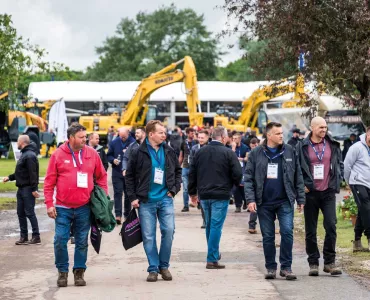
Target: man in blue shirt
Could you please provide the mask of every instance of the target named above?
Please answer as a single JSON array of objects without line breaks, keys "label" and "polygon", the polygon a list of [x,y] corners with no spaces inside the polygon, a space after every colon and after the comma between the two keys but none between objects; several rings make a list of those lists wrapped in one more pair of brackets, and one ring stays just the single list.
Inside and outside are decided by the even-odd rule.
[{"label": "man in blue shirt", "polygon": [[[143,240],[143,245],[148,260],[149,266],[147,270],[149,274],[147,278],[147,282],[156,282],[159,272],[163,279],[168,281],[172,280],[172,276],[169,270],[169,264],[175,227],[173,198],[179,191],[181,187],[181,170],[175,150],[165,144],[166,136],[166,132],[162,122],[154,120],[147,123],[146,130],[147,138],[138,148],[134,150],[129,160],[126,175],[127,191],[128,197],[134,208],[138,208]],[[159,254],[156,239],[156,230],[157,218],[159,222],[161,233],[161,242]]]},{"label": "man in blue shirt", "polygon": [[124,154],[129,145],[135,142],[135,140],[130,134],[130,129],[124,127],[119,129],[119,135],[117,138],[110,142],[107,155],[108,161],[112,166],[112,181],[114,192],[114,202],[115,212],[117,224],[121,224],[122,212],[122,199],[123,193],[125,197],[124,204],[124,217],[127,217],[131,209],[131,204],[127,197],[125,179],[122,173],[122,163]]}]

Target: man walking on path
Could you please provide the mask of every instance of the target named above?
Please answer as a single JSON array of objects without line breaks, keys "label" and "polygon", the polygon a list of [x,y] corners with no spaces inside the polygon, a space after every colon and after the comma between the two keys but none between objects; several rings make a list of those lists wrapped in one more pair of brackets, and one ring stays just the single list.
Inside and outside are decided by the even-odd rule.
[{"label": "man walking on path", "polygon": [[275,219],[278,218],[280,226],[281,241],[280,250],[280,262],[281,266],[280,275],[288,280],[293,280],[298,279],[291,269],[292,261],[293,235],[294,203],[296,200],[298,204],[298,211],[302,211],[305,203],[304,184],[298,158],[297,158],[295,149],[290,146],[283,143],[283,129],[280,123],[270,122],[266,127],[267,138],[264,143],[253,150],[248,157],[248,161],[244,176],[245,184],[245,192],[249,209],[252,213],[257,211],[263,238],[263,246],[265,258],[265,266],[267,270],[265,277],[267,279],[275,279],[277,267],[276,258],[275,233]]},{"label": "man walking on path", "polygon": [[89,146],[95,149],[99,155],[103,164],[105,170],[107,171],[108,167],[108,161],[107,156],[104,150],[103,146],[99,145],[100,138],[99,140],[99,134],[98,134],[94,132],[89,135]]},{"label": "man walking on path", "polygon": [[222,269],[226,267],[218,262],[221,258],[219,247],[223,225],[227,214],[231,189],[235,185],[239,185],[242,175],[242,169],[236,156],[231,149],[225,147],[226,141],[228,134],[224,127],[218,127],[213,130],[212,140],[208,145],[203,147],[196,153],[191,165],[189,175],[189,191],[193,204],[197,202],[198,196],[205,214],[206,226],[206,236],[208,248],[206,269]]},{"label": "man walking on path", "polygon": [[122,168],[123,176],[125,176],[128,164],[128,162],[131,156],[133,151],[136,149],[145,141],[146,137],[145,128],[143,127],[138,127],[135,131],[135,136],[136,142],[132,143],[127,149],[125,152],[124,157],[123,155]]},{"label": "man walking on path", "polygon": [[[73,269],[75,286],[85,286],[84,273],[86,269],[86,264],[88,248],[88,235],[90,228],[90,196],[95,184],[103,188],[108,195],[107,179],[107,175],[100,158],[98,154],[93,148],[86,146],[86,128],[77,123],[73,123],[67,130],[68,141],[57,149],[53,154],[50,159],[45,179],[44,188],[45,202],[47,209],[47,213],[49,217],[55,219],[55,232],[54,243],[55,263],[59,273],[57,284],[58,287],[66,287],[68,282],[69,261],[67,245],[70,235],[71,224],[73,221],[75,242],[74,265]],[[53,203],[54,191],[56,187],[56,204]]]},{"label": "man walking on path", "polygon": [[[149,266],[147,270],[149,274],[147,278],[147,282],[156,282],[159,272],[164,280],[168,281],[172,280],[172,276],[169,270],[171,253],[175,227],[173,198],[179,191],[181,187],[181,169],[178,159],[174,150],[165,144],[166,136],[165,128],[161,122],[156,120],[148,121],[146,128],[146,134],[147,138],[132,154],[128,163],[126,175],[128,199],[132,202],[132,206],[139,209],[139,215],[142,233],[144,249],[148,260]],[[161,233],[161,241],[160,250],[158,254],[156,238],[157,218],[159,222]]]},{"label": "man walking on path", "polygon": [[183,197],[184,207],[181,212],[189,212],[189,200],[188,185],[189,171],[190,155],[190,151],[192,147],[197,143],[194,139],[195,131],[193,128],[187,128],[186,131],[187,139],[181,144],[179,160],[180,165],[182,165],[182,171]]},{"label": "man walking on path", "polygon": [[[366,132],[360,136],[360,142],[354,144],[349,148],[344,161],[344,177],[346,181],[350,186],[358,207],[358,213],[354,230],[355,232],[355,239],[353,242],[353,252],[364,251],[369,251],[370,245],[370,127],[368,127]],[[368,239],[368,244],[366,248],[362,247],[361,239],[363,231]]]},{"label": "man walking on path", "polygon": [[[15,173],[8,176],[3,179],[4,183],[8,181],[16,181],[16,186],[18,187],[17,196],[17,212],[20,228],[20,239],[14,244],[18,245],[41,244],[38,222],[35,212],[35,198],[39,197],[38,189],[39,177],[39,163],[36,154],[36,145],[30,142],[30,139],[28,135],[20,135],[17,142],[18,148],[21,152],[21,156],[16,165]],[[32,227],[32,239],[28,241],[28,233],[27,218],[29,219]]]},{"label": "man walking on path", "polygon": [[310,269],[309,276],[319,276],[319,262],[320,254],[317,242],[317,226],[319,210],[321,210],[324,218],[325,238],[323,250],[324,266],[324,272],[334,275],[339,275],[343,273],[336,265],[335,261],[336,255],[335,247],[336,243],[336,198],[335,193],[340,193],[340,186],[343,176],[343,166],[341,152],[339,143],[333,140],[327,133],[327,125],[325,120],[320,117],[314,117],[311,122],[311,128],[312,132],[300,143],[297,149],[303,174],[306,196],[306,205],[304,210],[306,242],[306,249]]},{"label": "man walking on path", "polygon": [[[248,224],[249,226],[248,232],[251,234],[256,234],[257,232],[256,228],[258,215],[257,214],[256,212],[250,212],[250,216]],[[252,138],[250,142],[250,149],[252,150],[258,147],[259,143],[258,139],[254,138]],[[250,151],[247,155],[247,159],[250,153]],[[244,180],[244,175],[243,177],[243,182]],[[244,184],[244,182],[242,183]],[[244,185],[243,186],[244,189]],[[244,192],[245,194],[245,191]]]},{"label": "man walking on path", "polygon": [[125,179],[122,173],[122,163],[125,152],[129,145],[135,142],[135,140],[130,134],[130,129],[122,127],[124,128],[119,128],[118,132],[119,136],[110,143],[107,155],[109,163],[111,163],[112,167],[112,181],[114,193],[114,206],[117,224],[121,224],[122,214],[122,197],[124,193],[124,210],[123,214],[126,219],[131,209],[131,204],[127,196],[126,188]]}]

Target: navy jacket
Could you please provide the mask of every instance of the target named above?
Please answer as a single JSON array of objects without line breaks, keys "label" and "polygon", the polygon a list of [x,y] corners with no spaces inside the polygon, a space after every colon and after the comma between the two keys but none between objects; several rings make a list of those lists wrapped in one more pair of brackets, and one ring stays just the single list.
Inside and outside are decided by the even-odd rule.
[{"label": "navy jacket", "polygon": [[[122,164],[124,153],[129,146],[131,144],[137,141],[131,136],[129,136],[129,138],[124,142],[122,141],[120,137],[115,138],[114,140],[109,143],[109,146],[107,154],[108,162],[111,163],[112,167],[112,177],[115,177],[124,178],[122,174]],[[119,165],[116,165],[113,163],[114,159],[117,159],[118,155],[121,155],[121,161]]]}]

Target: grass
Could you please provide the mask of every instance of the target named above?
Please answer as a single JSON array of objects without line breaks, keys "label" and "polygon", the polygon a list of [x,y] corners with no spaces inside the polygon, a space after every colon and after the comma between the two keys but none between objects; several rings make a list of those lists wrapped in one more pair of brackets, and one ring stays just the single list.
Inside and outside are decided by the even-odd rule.
[{"label": "grass", "polygon": [[[14,173],[16,164],[15,160],[11,159],[0,159],[0,177],[4,177],[8,176],[13,173]],[[17,190],[17,187],[15,186],[15,182],[9,182],[5,183],[5,184],[1,182],[0,185],[0,193],[9,192],[13,192]],[[46,170],[48,165],[49,159],[41,158],[39,160],[39,175],[40,177],[44,177],[46,173]],[[41,188],[44,186],[40,183],[39,188]]]},{"label": "grass", "polygon": [[3,209],[5,209],[14,208],[16,203],[16,199],[14,198],[0,197],[0,210]]}]

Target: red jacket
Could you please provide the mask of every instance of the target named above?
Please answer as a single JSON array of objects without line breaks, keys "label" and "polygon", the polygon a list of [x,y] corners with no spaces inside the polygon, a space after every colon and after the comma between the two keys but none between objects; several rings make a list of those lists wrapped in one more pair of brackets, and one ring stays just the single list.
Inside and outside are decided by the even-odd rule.
[{"label": "red jacket", "polygon": [[[98,153],[92,148],[86,145],[82,150],[82,163],[80,171],[88,174],[88,188],[81,188],[77,187],[77,173],[79,169],[78,167],[74,167],[73,158],[67,142],[54,152],[50,159],[44,183],[44,187],[45,203],[48,208],[53,207],[54,188],[56,187],[56,205],[59,205],[71,208],[77,208],[87,204],[90,200],[90,195],[94,186],[94,178],[97,185],[103,188],[108,196],[107,175]],[[79,165],[79,160],[78,155],[74,154],[77,160],[77,165]]]}]

